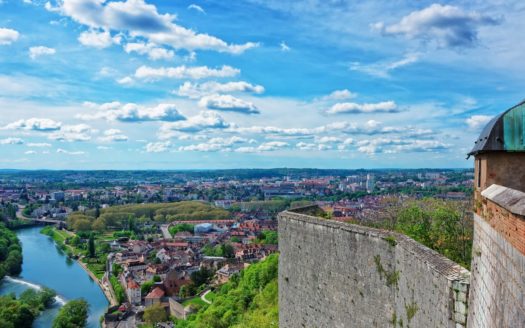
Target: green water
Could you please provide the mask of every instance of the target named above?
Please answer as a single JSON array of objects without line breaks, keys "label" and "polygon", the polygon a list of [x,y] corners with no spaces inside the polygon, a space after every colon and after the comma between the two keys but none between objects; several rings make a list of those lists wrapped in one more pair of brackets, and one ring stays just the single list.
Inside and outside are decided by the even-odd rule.
[{"label": "green water", "polygon": [[99,319],[106,309],[108,302],[100,288],[91,278],[76,262],[69,259],[61,250],[57,248],[52,240],[47,236],[40,234],[41,227],[36,227],[18,230],[17,234],[23,245],[23,254],[24,262],[22,268],[22,272],[19,277],[6,277],[0,284],[0,295],[14,292],[18,295],[28,288],[38,288],[44,286],[54,289],[58,293],[57,301],[54,307],[46,311],[38,317],[33,326],[37,328],[44,328],[51,327],[53,319],[64,301],[83,297],[90,305],[90,315],[88,321],[88,327],[99,327]]}]

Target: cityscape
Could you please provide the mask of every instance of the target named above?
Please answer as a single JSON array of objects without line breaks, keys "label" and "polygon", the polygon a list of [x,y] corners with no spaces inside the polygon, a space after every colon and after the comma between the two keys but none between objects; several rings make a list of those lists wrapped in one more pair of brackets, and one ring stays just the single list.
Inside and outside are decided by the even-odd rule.
[{"label": "cityscape", "polygon": [[372,327],[525,328],[525,61],[525,2],[516,0],[453,1],[251,0],[0,0],[0,328],[367,328]]}]

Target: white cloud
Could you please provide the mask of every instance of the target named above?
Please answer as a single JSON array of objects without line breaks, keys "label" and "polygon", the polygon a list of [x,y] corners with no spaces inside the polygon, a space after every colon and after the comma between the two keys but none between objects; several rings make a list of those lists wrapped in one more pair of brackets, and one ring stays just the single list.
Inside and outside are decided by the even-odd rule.
[{"label": "white cloud", "polygon": [[172,122],[185,119],[179,112],[174,104],[162,103],[152,107],[142,106],[132,103],[123,104],[119,102],[114,102],[101,104],[89,103],[85,103],[86,107],[98,110],[95,114],[81,114],[76,116],[82,120],[103,119],[111,121],[132,122],[155,121],[161,121]]},{"label": "white cloud", "polygon": [[65,125],[61,127],[60,131],[53,132],[47,137],[51,140],[54,140],[68,142],[76,142],[87,141],[91,140],[91,134],[94,132],[90,126],[86,124],[79,124],[75,125]]},{"label": "white cloud", "polygon": [[56,52],[57,51],[53,48],[51,48],[43,46],[37,46],[33,47],[30,47],[29,51],[29,55],[31,59],[36,59],[37,57],[49,55],[54,55]]},{"label": "white cloud", "polygon": [[134,74],[135,78],[150,81],[154,81],[165,78],[179,79],[183,79],[187,78],[192,79],[201,79],[214,77],[217,78],[232,77],[239,74],[241,70],[225,65],[218,69],[210,68],[206,66],[187,67],[183,65],[184,66],[172,67],[164,67],[156,68],[145,66],[139,67]]},{"label": "white cloud", "polygon": [[24,140],[20,138],[8,137],[10,138],[0,139],[0,145],[20,145],[24,143]]},{"label": "white cloud", "polygon": [[337,100],[342,100],[351,99],[357,97],[357,93],[351,92],[351,91],[347,89],[343,89],[341,90],[336,90],[331,93],[328,95],[321,98],[320,100],[324,101]]},{"label": "white cloud", "polygon": [[148,55],[148,58],[152,60],[168,60],[173,59],[175,55],[175,51],[165,49],[157,46],[151,43],[135,42],[137,43],[127,43],[124,47],[125,53],[130,53],[135,52],[142,55]]},{"label": "white cloud", "polygon": [[247,114],[259,114],[260,112],[254,104],[232,96],[230,95],[220,95],[216,94],[214,95],[205,96],[199,101],[198,105],[212,110],[237,112]]},{"label": "white cloud", "polygon": [[145,146],[146,152],[153,153],[158,153],[167,151],[171,146],[171,142],[170,141],[166,141],[164,142],[157,142],[149,143]]},{"label": "white cloud", "polygon": [[474,130],[478,130],[484,127],[493,117],[494,116],[480,115],[473,115],[465,120],[465,122],[468,126],[470,128]]},{"label": "white cloud", "polygon": [[206,95],[221,93],[248,92],[259,94],[263,93],[265,89],[260,85],[254,85],[244,81],[231,82],[223,83],[219,83],[215,81],[209,81],[201,84],[197,83],[186,82],[180,86],[178,90],[173,92],[180,96],[188,97],[192,99],[196,99]]},{"label": "white cloud", "polygon": [[477,12],[467,12],[456,6],[436,4],[433,4],[428,7],[418,11],[414,11],[404,17],[397,23],[387,26],[382,21],[371,26],[380,31],[385,35],[403,35],[411,39],[420,39],[424,41],[435,41],[439,47],[470,47],[476,45],[478,40],[477,36],[479,27],[485,25],[494,25],[499,23],[499,19],[487,15],[483,15]]},{"label": "white cloud", "polygon": [[0,45],[9,45],[14,42],[17,41],[20,35],[18,31],[12,29],[6,28],[0,28]]},{"label": "white cloud", "polygon": [[99,140],[103,142],[123,142],[128,140],[128,136],[124,135],[122,131],[118,129],[109,129],[103,132],[104,136],[100,137]]},{"label": "white cloud", "polygon": [[426,152],[441,152],[446,150],[451,146],[435,140],[421,140],[403,139],[381,138],[376,139],[370,139],[362,140],[357,143],[359,152],[365,153],[369,155],[373,155],[379,153],[403,153]]},{"label": "white cloud", "polygon": [[211,111],[201,111],[198,115],[190,117],[183,121],[176,122],[170,123],[164,123],[161,127],[159,133],[159,137],[164,139],[171,138],[176,131],[181,132],[196,132],[209,129],[225,129],[231,126],[222,117],[215,112]]},{"label": "white cloud", "polygon": [[119,44],[119,39],[111,36],[110,32],[106,30],[104,31],[99,31],[92,29],[81,33],[78,40],[82,45],[95,48],[102,49],[109,47],[114,44]]},{"label": "white cloud", "polygon": [[288,143],[284,142],[277,141],[273,141],[271,142],[267,142],[262,144],[257,147],[240,147],[234,150],[235,152],[246,153],[264,152],[271,151],[275,151],[283,149],[288,147],[289,145]]},{"label": "white cloud", "polygon": [[118,83],[122,85],[130,85],[134,83],[135,81],[134,79],[128,76],[122,78],[117,80],[117,84]]},{"label": "white cloud", "polygon": [[61,153],[64,154],[77,156],[78,155],[83,155],[87,154],[83,151],[70,151],[60,148],[59,147],[56,151],[57,153]]},{"label": "white cloud", "polygon": [[202,7],[198,5],[194,4],[190,4],[187,8],[189,10],[195,10],[201,13],[206,14],[206,13]]},{"label": "white cloud", "polygon": [[174,23],[175,15],[158,13],[156,6],[147,3],[143,0],[111,1],[91,0],[64,0],[59,3],[58,9],[46,4],[46,10],[59,10],[61,14],[70,17],[78,23],[94,28],[99,28],[107,30],[126,32],[133,37],[143,37],[156,44],[169,46],[175,49],[198,50],[211,50],[236,54],[240,54],[247,50],[258,46],[257,42],[249,42],[242,44],[229,44],[219,38],[205,34],[200,34]]},{"label": "white cloud", "polygon": [[287,52],[291,50],[291,49],[283,40],[280,44],[280,48],[282,52]]},{"label": "white cloud", "polygon": [[48,143],[27,143],[27,146],[30,147],[44,148],[51,147],[52,145]]},{"label": "white cloud", "polygon": [[348,102],[335,104],[328,109],[327,113],[331,114],[354,113],[390,113],[399,112],[398,108],[394,101],[383,101],[385,102],[373,103],[367,103],[361,104]]},{"label": "white cloud", "polygon": [[179,151],[191,151],[208,152],[227,151],[231,151],[230,145],[231,146],[235,144],[248,143],[252,143],[256,141],[250,140],[236,136],[233,136],[229,138],[218,137],[209,139],[207,142],[192,145],[182,146],[179,147]]},{"label": "white cloud", "polygon": [[42,132],[50,131],[54,131],[59,130],[61,126],[61,122],[58,122],[51,119],[43,118],[32,118],[28,119],[24,119],[13,122],[9,124],[2,128],[3,129],[31,130],[38,131],[44,131]]},{"label": "white cloud", "polygon": [[362,72],[369,75],[382,78],[390,78],[390,72],[394,70],[417,62],[420,57],[420,53],[407,53],[404,57],[398,60],[389,62],[383,62],[367,65],[358,62],[354,62],[350,64],[350,70]]}]

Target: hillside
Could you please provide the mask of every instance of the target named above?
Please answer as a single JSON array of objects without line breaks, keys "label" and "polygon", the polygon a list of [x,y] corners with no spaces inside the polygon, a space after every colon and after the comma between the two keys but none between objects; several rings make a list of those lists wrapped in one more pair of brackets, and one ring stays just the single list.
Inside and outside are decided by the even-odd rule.
[{"label": "hillside", "polygon": [[186,320],[177,320],[177,327],[194,328],[202,328],[206,327],[217,328],[233,327],[240,328],[255,328],[278,327],[278,287],[277,282],[278,272],[278,255],[274,254],[270,256],[265,260],[255,264],[242,271],[238,277],[232,279],[217,290],[212,304],[203,306]]}]

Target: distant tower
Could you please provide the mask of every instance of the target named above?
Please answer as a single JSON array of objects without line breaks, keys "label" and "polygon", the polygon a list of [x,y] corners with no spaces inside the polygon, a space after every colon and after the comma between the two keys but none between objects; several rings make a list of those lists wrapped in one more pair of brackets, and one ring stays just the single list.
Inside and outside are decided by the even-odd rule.
[{"label": "distant tower", "polygon": [[475,142],[475,146],[469,154],[475,156],[474,229],[474,235],[471,270],[471,282],[468,313],[468,327],[525,327],[525,305],[523,301],[525,292],[525,101],[499,115],[490,121]]},{"label": "distant tower", "polygon": [[374,191],[375,187],[375,178],[373,174],[367,174],[366,185],[366,189],[368,193],[370,193]]}]

